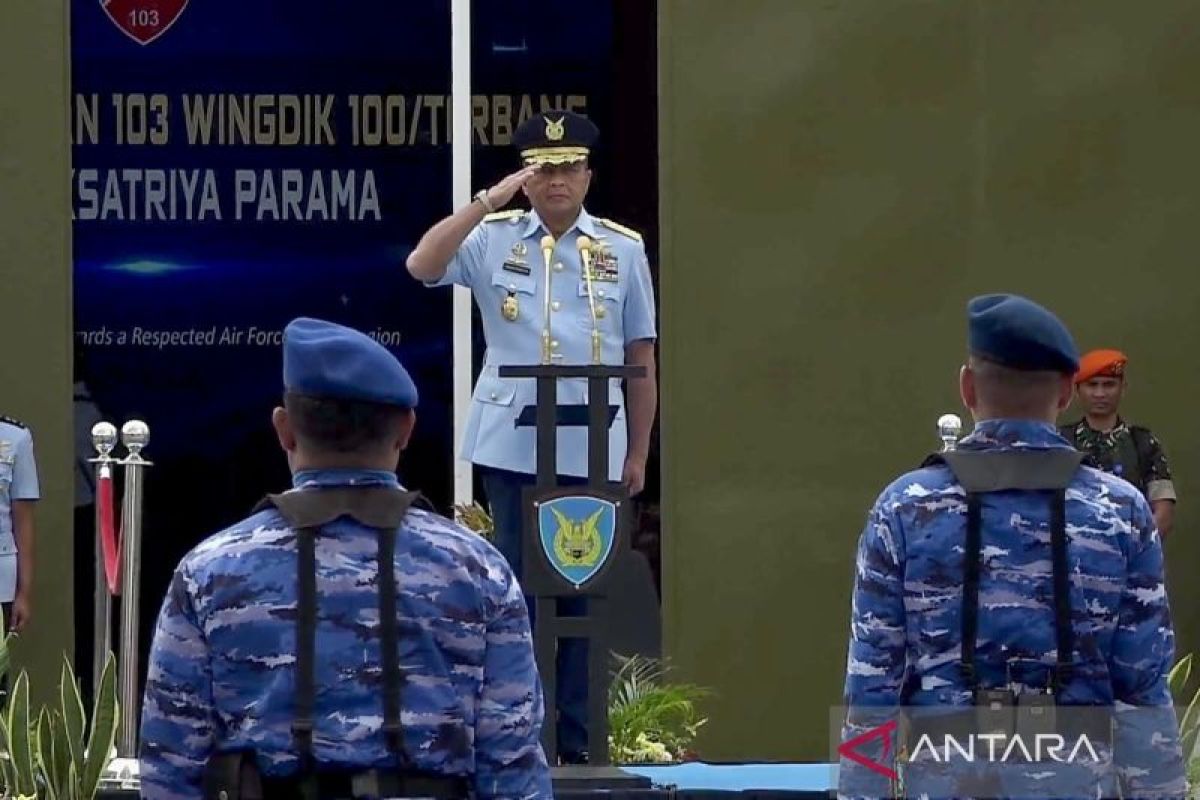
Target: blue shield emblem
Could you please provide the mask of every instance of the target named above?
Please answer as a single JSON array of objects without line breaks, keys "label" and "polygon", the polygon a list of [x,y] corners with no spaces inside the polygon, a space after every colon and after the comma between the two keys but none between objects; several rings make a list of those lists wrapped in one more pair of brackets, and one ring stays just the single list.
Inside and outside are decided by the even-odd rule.
[{"label": "blue shield emblem", "polygon": [[561,576],[577,588],[590,580],[599,572],[613,552],[615,544],[617,517],[617,506],[609,500],[585,495],[568,495],[538,503],[537,512],[539,540],[548,561]]}]

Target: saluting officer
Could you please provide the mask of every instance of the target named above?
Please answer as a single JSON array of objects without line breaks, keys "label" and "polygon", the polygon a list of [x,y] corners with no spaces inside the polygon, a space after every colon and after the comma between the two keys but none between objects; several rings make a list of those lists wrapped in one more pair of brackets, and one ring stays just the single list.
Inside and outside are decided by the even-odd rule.
[{"label": "saluting officer", "polygon": [[[609,480],[622,480],[634,496],[643,489],[650,435],[657,402],[654,344],[656,338],[655,305],[648,262],[641,235],[619,224],[587,213],[583,204],[593,175],[587,160],[598,135],[595,125],[581,115],[563,111],[533,116],[518,127],[513,141],[525,166],[429,229],[407,259],[410,274],[429,285],[459,284],[472,289],[481,314],[487,347],[462,444],[462,457],[477,465],[493,513],[497,546],[521,576],[521,491],[534,483],[536,458],[535,428],[514,426],[518,414],[535,403],[535,381],[498,377],[499,366],[543,363],[546,354],[557,364],[628,364],[646,367],[646,377],[627,382],[627,398],[614,380],[608,399],[618,409],[609,434]],[[564,762],[581,761],[586,757],[586,642],[569,638],[561,643],[558,682],[560,706],[559,744]],[[586,430],[581,427],[558,430],[559,484],[581,484],[587,475]],[[563,381],[557,390],[560,404],[586,403],[586,381]],[[500,211],[520,189],[533,209]],[[592,270],[585,272],[581,249],[590,246]],[[572,601],[562,613],[578,613],[580,601]],[[549,271],[545,267],[543,245],[548,245]]]}]

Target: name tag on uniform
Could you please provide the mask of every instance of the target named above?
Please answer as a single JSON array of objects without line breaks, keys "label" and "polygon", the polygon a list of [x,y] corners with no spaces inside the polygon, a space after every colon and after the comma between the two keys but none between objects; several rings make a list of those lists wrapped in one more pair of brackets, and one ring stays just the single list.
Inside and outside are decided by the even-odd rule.
[{"label": "name tag on uniform", "polygon": [[509,259],[505,261],[502,266],[502,270],[525,276],[529,276],[531,273],[531,268],[525,263]]}]

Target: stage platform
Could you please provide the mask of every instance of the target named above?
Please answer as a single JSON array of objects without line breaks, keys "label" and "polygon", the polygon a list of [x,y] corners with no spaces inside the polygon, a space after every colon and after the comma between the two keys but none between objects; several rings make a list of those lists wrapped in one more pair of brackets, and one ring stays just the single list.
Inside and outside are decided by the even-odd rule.
[{"label": "stage platform", "polygon": [[827,798],[836,785],[836,766],[830,764],[758,763],[718,764],[699,762],[693,762],[677,765],[655,766],[626,766],[624,770],[650,779],[654,787],[673,788],[677,797],[714,797],[738,793],[742,797],[764,797]]}]

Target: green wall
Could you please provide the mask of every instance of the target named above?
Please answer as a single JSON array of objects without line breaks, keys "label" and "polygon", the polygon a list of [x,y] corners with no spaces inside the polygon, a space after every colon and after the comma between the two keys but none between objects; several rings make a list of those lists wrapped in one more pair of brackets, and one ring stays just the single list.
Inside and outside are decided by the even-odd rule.
[{"label": "green wall", "polygon": [[33,431],[43,497],[38,509],[34,619],[18,646],[17,661],[30,669],[35,702],[56,693],[63,652],[73,648],[72,602],[73,448],[72,422],[69,149],[67,126],[68,63],[66,2],[0,2],[0,342],[4,342],[0,366],[0,412],[25,421]]},{"label": "green wall", "polygon": [[1127,414],[1158,432],[1174,464],[1181,498],[1176,533],[1167,546],[1170,590],[1182,650],[1200,647],[1199,588],[1187,578],[1200,553],[1200,460],[1194,402],[1200,391],[1194,348],[1200,341],[1200,157],[1200,52],[1187,37],[1200,27],[1200,5],[1190,0],[1122,1],[660,0],[660,108],[663,494],[667,647],[685,676],[717,689],[701,751],[708,758],[826,759],[826,718],[842,689],[854,549],[868,506],[883,485],[935,447],[935,417],[959,409],[955,377],[963,355],[965,300],[988,290],[1025,292],[1062,313],[1082,347],[1117,346],[1132,356]]}]

